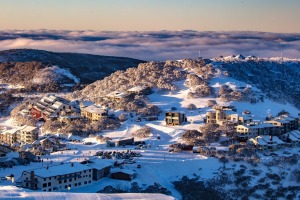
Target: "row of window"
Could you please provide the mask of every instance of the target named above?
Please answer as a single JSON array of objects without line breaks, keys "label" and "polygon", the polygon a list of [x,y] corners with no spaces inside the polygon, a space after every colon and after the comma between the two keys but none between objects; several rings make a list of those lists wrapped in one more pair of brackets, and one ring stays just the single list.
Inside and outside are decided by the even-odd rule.
[{"label": "row of window", "polygon": [[[72,186],[73,187],[81,186],[82,184],[81,182],[77,182],[79,183],[75,183],[72,185],[73,184],[68,184],[63,186],[59,186],[60,190],[61,188],[68,189],[70,188],[70,190]],[[53,188],[49,188],[48,191],[51,192],[53,190],[54,191],[58,189],[59,188],[55,187]],[[85,184],[91,183],[91,180],[87,181],[84,181],[83,184]],[[45,184],[48,185],[46,184],[48,183],[44,183],[43,186],[43,188]],[[47,191],[47,189],[45,189],[42,191]],[[51,182],[50,185],[51,187]],[[49,186],[49,183],[48,184]]]},{"label": "row of window", "polygon": [[[91,172],[93,170],[89,169],[91,170],[84,170],[83,172],[79,172],[80,175],[83,173]],[[64,178],[69,176],[70,175],[70,176],[74,174],[66,174],[68,175],[61,175],[60,177]],[[55,179],[59,176],[55,176],[53,178]],[[48,180],[50,180],[51,180],[52,177],[49,177]],[[46,181],[47,179],[48,178],[44,178],[44,181]],[[87,177],[87,175],[85,175],[82,177]],[[77,173],[74,173],[75,176]],[[91,177],[91,175],[88,176]]]}]

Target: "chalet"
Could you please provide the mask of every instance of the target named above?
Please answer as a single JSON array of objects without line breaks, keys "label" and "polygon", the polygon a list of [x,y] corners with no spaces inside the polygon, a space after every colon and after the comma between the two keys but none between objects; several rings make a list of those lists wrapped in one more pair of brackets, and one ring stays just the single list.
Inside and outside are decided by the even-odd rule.
[{"label": "chalet", "polygon": [[106,95],[105,98],[105,99],[119,102],[120,101],[129,99],[131,96],[131,94],[122,92],[114,91],[116,92],[112,92]]},{"label": "chalet", "polygon": [[152,89],[150,87],[144,86],[135,86],[135,87],[128,89],[127,92],[132,94],[139,95],[148,95],[152,93]]},{"label": "chalet", "polygon": [[249,138],[251,139],[247,140],[247,144],[251,145],[249,146],[254,146],[256,149],[261,150],[267,150],[274,151],[278,149],[281,149],[285,143],[276,136],[268,136],[264,135],[266,136],[258,136],[254,138]]},{"label": "chalet", "polygon": [[47,95],[49,96],[44,96],[41,100],[35,101],[31,103],[31,114],[35,120],[42,119],[46,120],[49,118],[53,117],[57,117],[61,115],[69,115],[74,112],[75,112],[75,108],[72,106],[70,104],[67,100],[53,96],[54,95]]},{"label": "chalet", "polygon": [[96,121],[100,120],[100,119],[108,117],[108,109],[103,107],[94,105],[92,105],[85,107],[81,107],[81,116],[87,118],[91,120]]},{"label": "chalet", "polygon": [[116,147],[126,145],[133,145],[134,143],[134,138],[125,138],[115,141],[115,145]]},{"label": "chalet", "polygon": [[177,112],[166,112],[165,115],[165,119],[166,125],[179,125],[183,123],[183,122],[187,122],[186,114],[185,113]]},{"label": "chalet", "polygon": [[131,181],[136,175],[136,173],[135,172],[131,170],[119,169],[112,169],[110,176],[113,179],[123,180],[127,180]]},{"label": "chalet", "polygon": [[282,135],[280,137],[281,140],[291,144],[291,146],[299,146],[300,144],[300,131],[298,130],[294,130],[290,132]]},{"label": "chalet", "polygon": [[92,168],[88,166],[82,164],[76,163],[68,163],[64,164],[52,166],[48,166],[41,168],[35,169],[31,171],[23,171],[21,176],[16,182],[19,186],[33,190],[47,191],[51,191],[66,190],[75,187],[79,187],[91,183],[93,178],[92,175]]}]

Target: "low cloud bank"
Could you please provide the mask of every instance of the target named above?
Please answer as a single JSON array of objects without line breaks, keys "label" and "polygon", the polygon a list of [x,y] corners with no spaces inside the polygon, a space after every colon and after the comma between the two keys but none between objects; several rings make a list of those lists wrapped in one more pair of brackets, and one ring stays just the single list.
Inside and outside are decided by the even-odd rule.
[{"label": "low cloud bank", "polygon": [[300,58],[300,34],[289,34],[256,32],[202,32],[186,30],[187,31],[166,31],[144,32],[124,32],[70,31],[37,30],[35,31],[0,31],[0,50],[23,48],[41,49],[45,50],[61,52],[73,52],[103,55],[120,56],[136,58],[144,60],[160,60],[190,58],[197,58],[200,50],[202,57],[211,58],[221,55],[226,56],[233,54],[253,55],[261,57],[279,57],[282,53],[284,57],[293,58]]}]

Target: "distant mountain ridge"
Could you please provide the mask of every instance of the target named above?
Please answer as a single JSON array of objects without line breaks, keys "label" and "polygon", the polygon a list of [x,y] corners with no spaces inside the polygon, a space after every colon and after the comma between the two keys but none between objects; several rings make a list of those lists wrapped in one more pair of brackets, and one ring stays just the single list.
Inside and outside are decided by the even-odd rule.
[{"label": "distant mountain ridge", "polygon": [[52,52],[43,50],[27,49],[14,49],[8,50],[0,51],[0,63],[10,63],[10,66],[15,63],[19,64],[25,62],[35,62],[42,63],[41,66],[56,66],[60,68],[69,70],[72,74],[80,79],[80,83],[85,83],[83,84],[91,83],[97,80],[102,79],[107,76],[116,71],[121,70],[125,70],[131,67],[137,67],[139,63],[144,63],[145,61],[140,60],[131,58],[121,57],[107,56],[87,54],[75,53],[64,53]]}]

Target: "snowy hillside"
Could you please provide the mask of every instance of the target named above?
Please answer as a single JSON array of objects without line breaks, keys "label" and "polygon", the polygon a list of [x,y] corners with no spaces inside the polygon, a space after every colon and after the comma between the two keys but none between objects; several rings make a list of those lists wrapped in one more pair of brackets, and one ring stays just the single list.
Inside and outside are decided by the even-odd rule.
[{"label": "snowy hillside", "polygon": [[18,63],[34,62],[38,62],[44,65],[57,66],[63,69],[67,69],[74,75],[80,79],[81,83],[87,84],[103,78],[118,70],[125,70],[130,67],[136,67],[140,63],[145,62],[140,60],[135,59],[122,57],[104,56],[87,54],[73,53],[62,53],[31,49],[11,49],[13,50],[0,51],[0,63],[10,63],[10,65],[14,65]]},{"label": "snowy hillside", "polygon": [[[147,138],[136,138],[136,140],[144,140],[148,146],[136,150],[134,146],[118,147],[108,147],[94,137],[83,138],[72,136],[84,142],[91,142],[91,146],[83,143],[67,142],[68,151],[56,152],[42,156],[44,163],[33,163],[27,166],[16,166],[8,170],[0,170],[0,177],[5,176],[9,173],[14,173],[16,178],[20,177],[23,170],[27,170],[60,164],[62,162],[78,162],[87,159],[99,159],[94,154],[98,151],[111,151],[123,152],[127,150],[140,153],[142,157],[137,157],[134,164],[126,164],[122,167],[126,170],[132,170],[138,174],[132,181],[113,180],[108,177],[95,181],[88,185],[70,189],[75,193],[94,193],[109,186],[125,191],[132,191],[131,186],[136,183],[140,187],[138,191],[159,183],[159,187],[168,190],[175,199],[181,199],[184,191],[180,190],[179,185],[184,185],[185,181],[179,184],[175,182],[181,180],[190,181],[194,179],[200,181],[207,181],[216,185],[220,192],[228,192],[229,196],[242,190],[236,180],[240,180],[244,188],[255,191],[250,194],[250,199],[261,198],[270,189],[277,191],[279,185],[283,188],[300,185],[291,179],[291,173],[297,170],[297,165],[289,164],[284,168],[271,164],[274,160],[267,154],[260,153],[260,162],[255,165],[243,160],[238,161],[228,160],[225,165],[220,159],[193,153],[189,151],[177,152],[169,152],[169,145],[176,143],[183,143],[182,134],[188,130],[197,130],[204,125],[205,113],[212,108],[207,106],[208,100],[214,100],[220,105],[233,105],[237,107],[237,112],[241,113],[245,110],[249,110],[255,120],[263,120],[270,115],[276,116],[278,112],[285,110],[295,117],[300,111],[294,106],[287,103],[278,103],[267,98],[263,92],[254,85],[226,76],[218,68],[211,74],[202,74],[194,68],[185,67],[175,68],[170,73],[180,71],[184,74],[194,74],[185,79],[181,76],[169,84],[177,90],[171,91],[166,91],[155,87],[152,94],[147,96],[147,104],[153,104],[163,111],[158,120],[152,121],[142,120],[138,122],[138,116],[134,115],[124,122],[118,130],[103,130],[100,134],[104,137],[108,137],[114,140],[131,137],[134,132],[145,126],[151,127],[153,135]],[[235,94],[239,92],[244,95],[245,88],[251,91],[251,95],[258,99],[255,103],[251,103],[245,98],[238,101],[228,101],[219,94],[225,84]],[[186,113],[187,122],[179,126],[165,126],[164,113],[173,107],[176,111]],[[209,87],[213,88],[214,94],[196,98],[190,98],[189,93],[195,91],[194,83],[207,84],[205,88]],[[278,156],[290,158],[299,153],[299,147],[295,147],[277,151]],[[286,173],[280,176],[280,181],[270,183],[263,177],[272,177],[282,172]],[[228,148],[218,143],[210,143],[215,149],[228,151]],[[124,112],[129,115],[130,111],[125,112],[121,110],[110,110],[117,116]],[[22,194],[30,196],[37,194],[22,190]],[[3,186],[11,184],[8,179],[0,183]],[[192,104],[196,105],[196,109],[187,109]],[[258,184],[262,184],[262,188],[252,189]],[[76,77],[66,74],[76,82]],[[4,193],[5,196],[9,196],[13,193]],[[264,96],[264,100],[259,100],[260,96]],[[182,179],[186,175],[190,180]],[[220,141],[226,138],[223,134]],[[166,72],[163,76],[170,77]],[[108,160],[112,163],[117,160]],[[60,192],[66,192],[65,188]],[[113,194],[111,198],[117,198]],[[211,66],[206,66],[209,70]]]}]

